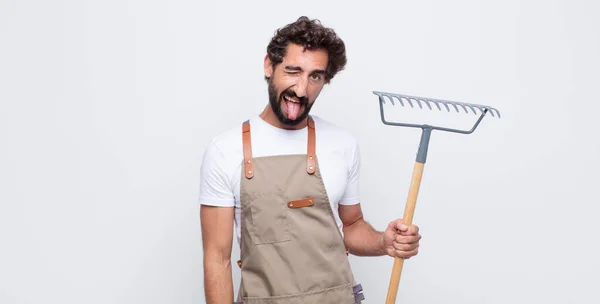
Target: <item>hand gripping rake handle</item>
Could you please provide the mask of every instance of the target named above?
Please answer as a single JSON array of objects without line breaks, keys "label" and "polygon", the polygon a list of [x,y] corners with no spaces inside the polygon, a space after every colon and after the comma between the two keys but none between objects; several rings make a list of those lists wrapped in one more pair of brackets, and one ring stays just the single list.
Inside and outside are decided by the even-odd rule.
[{"label": "hand gripping rake handle", "polygon": [[[417,199],[427,155],[430,137],[433,130],[437,130],[465,134],[469,134],[473,133],[481,121],[488,112],[495,117],[494,110],[500,119],[500,114],[498,110],[488,106],[445,100],[435,99],[406,95],[373,91],[373,93],[379,97],[381,119],[384,124],[393,126],[412,127],[422,129],[421,136],[414,167],[407,199],[404,210],[403,219],[408,227],[412,224]],[[469,113],[468,108],[475,114],[477,114],[476,109],[480,111],[480,116],[470,130],[464,130],[447,128],[423,124],[415,124],[386,121],[384,113],[384,105],[386,96],[393,106],[395,98],[403,107],[405,102],[414,108],[413,103],[419,104],[420,109],[424,109],[422,103],[426,104],[429,109],[432,110],[431,104],[433,104],[441,111],[440,104],[444,106],[449,113],[452,107],[459,113],[459,107],[463,109],[465,113]],[[399,284],[404,260],[403,258],[395,258],[391,276],[386,300],[386,304],[395,304]]]}]

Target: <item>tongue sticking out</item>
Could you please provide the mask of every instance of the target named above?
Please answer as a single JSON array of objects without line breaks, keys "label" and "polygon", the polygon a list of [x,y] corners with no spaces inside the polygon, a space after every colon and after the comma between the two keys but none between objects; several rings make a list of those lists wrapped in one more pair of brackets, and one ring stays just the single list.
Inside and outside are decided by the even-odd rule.
[{"label": "tongue sticking out", "polygon": [[286,101],[288,118],[293,120],[297,118],[300,110],[300,105],[301,104],[288,101]]}]

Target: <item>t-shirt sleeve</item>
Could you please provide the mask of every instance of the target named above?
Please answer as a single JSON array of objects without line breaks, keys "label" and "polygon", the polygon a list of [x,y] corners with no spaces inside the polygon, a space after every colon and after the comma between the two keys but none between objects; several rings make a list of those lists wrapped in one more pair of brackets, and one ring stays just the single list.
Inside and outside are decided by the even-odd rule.
[{"label": "t-shirt sleeve", "polygon": [[226,160],[221,152],[215,144],[212,141],[207,148],[204,155],[200,171],[200,187],[199,200],[200,204],[206,205],[228,207],[233,207],[235,202],[232,187],[226,169]]},{"label": "t-shirt sleeve", "polygon": [[359,192],[360,166],[361,161],[360,156],[360,151],[357,140],[354,140],[352,148],[349,159],[349,165],[348,180],[345,191],[339,204],[344,205],[352,205],[360,203]]}]

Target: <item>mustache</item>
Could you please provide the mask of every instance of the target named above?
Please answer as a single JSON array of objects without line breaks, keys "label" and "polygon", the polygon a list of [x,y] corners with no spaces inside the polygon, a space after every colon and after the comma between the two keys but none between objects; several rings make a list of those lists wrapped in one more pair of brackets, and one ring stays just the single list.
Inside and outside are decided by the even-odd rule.
[{"label": "mustache", "polygon": [[301,105],[306,105],[308,102],[308,98],[305,96],[301,97],[298,97],[293,90],[289,89],[287,89],[281,93],[282,98],[284,94],[285,95],[288,95],[292,97],[294,97],[298,99]]}]

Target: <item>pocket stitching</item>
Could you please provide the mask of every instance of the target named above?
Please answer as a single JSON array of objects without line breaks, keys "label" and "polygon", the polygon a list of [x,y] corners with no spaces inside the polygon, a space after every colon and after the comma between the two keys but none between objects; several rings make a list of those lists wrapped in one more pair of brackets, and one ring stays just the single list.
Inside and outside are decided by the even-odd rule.
[{"label": "pocket stitching", "polygon": [[[251,219],[253,243],[256,245],[261,245],[288,242],[291,240],[290,231],[290,225],[288,219],[287,201],[285,200],[281,190],[274,190],[276,191],[254,192],[249,195],[249,200],[250,210],[252,214],[252,221]],[[281,231],[273,236],[271,240],[262,240],[263,237],[257,234],[256,230],[260,229],[260,224],[256,218],[256,214],[264,211],[257,212],[256,207],[257,201],[265,198],[279,201],[279,205],[278,211],[282,211],[276,215],[278,216],[270,216],[270,220],[276,219],[280,214],[282,224],[274,228]],[[271,220],[270,225],[274,225]]]}]

